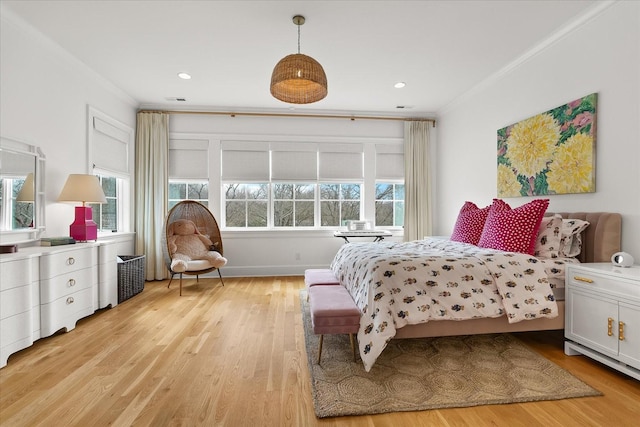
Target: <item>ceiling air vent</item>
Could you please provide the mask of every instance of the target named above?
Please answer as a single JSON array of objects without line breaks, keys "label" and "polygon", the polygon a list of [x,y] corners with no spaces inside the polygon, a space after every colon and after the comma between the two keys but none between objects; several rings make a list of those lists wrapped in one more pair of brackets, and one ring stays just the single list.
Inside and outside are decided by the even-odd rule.
[{"label": "ceiling air vent", "polygon": [[165,99],[168,101],[174,101],[185,102],[186,100],[186,98],[178,97],[166,97]]}]

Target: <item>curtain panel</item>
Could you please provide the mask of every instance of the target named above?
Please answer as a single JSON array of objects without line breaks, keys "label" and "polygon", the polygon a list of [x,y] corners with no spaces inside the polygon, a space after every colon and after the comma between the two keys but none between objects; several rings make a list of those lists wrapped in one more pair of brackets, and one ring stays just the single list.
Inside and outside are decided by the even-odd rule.
[{"label": "curtain panel", "polygon": [[404,241],[418,240],[432,234],[432,202],[430,152],[430,130],[431,122],[425,121],[406,121],[404,125],[404,159],[405,181],[405,204]]},{"label": "curtain panel", "polygon": [[136,191],[135,207],[136,253],[145,254],[146,260],[146,280],[162,280],[168,278],[168,271],[163,259],[162,236],[168,206],[169,150],[169,117],[168,113],[140,112],[137,115],[135,184]]}]

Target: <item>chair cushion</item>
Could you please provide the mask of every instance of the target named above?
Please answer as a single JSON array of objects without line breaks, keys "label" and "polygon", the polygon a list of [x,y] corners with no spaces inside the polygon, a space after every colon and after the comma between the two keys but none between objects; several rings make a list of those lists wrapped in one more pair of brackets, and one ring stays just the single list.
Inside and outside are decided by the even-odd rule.
[{"label": "chair cushion", "polygon": [[190,260],[192,261],[188,261],[187,266],[186,272],[203,270],[211,268],[213,268],[213,265],[207,260]]}]

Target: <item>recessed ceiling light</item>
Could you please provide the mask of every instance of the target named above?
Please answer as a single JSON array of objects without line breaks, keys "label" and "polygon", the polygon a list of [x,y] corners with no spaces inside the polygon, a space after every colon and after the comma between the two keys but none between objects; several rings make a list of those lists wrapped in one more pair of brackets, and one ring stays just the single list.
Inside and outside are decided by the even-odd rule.
[{"label": "recessed ceiling light", "polygon": [[177,74],[179,78],[184,79],[186,80],[191,79],[191,75],[185,72],[181,72]]},{"label": "recessed ceiling light", "polygon": [[404,88],[406,85],[406,83],[404,82],[398,82],[393,86],[396,88]]}]

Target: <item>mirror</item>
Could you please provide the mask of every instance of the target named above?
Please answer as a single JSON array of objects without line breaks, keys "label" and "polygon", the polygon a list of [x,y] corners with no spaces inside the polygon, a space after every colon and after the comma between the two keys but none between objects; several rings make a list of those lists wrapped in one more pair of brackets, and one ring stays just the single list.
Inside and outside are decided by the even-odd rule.
[{"label": "mirror", "polygon": [[0,141],[0,235],[2,243],[18,243],[37,239],[40,232],[44,230],[42,213],[44,208],[42,178],[44,167],[44,157],[38,147],[13,139],[2,137]]}]

